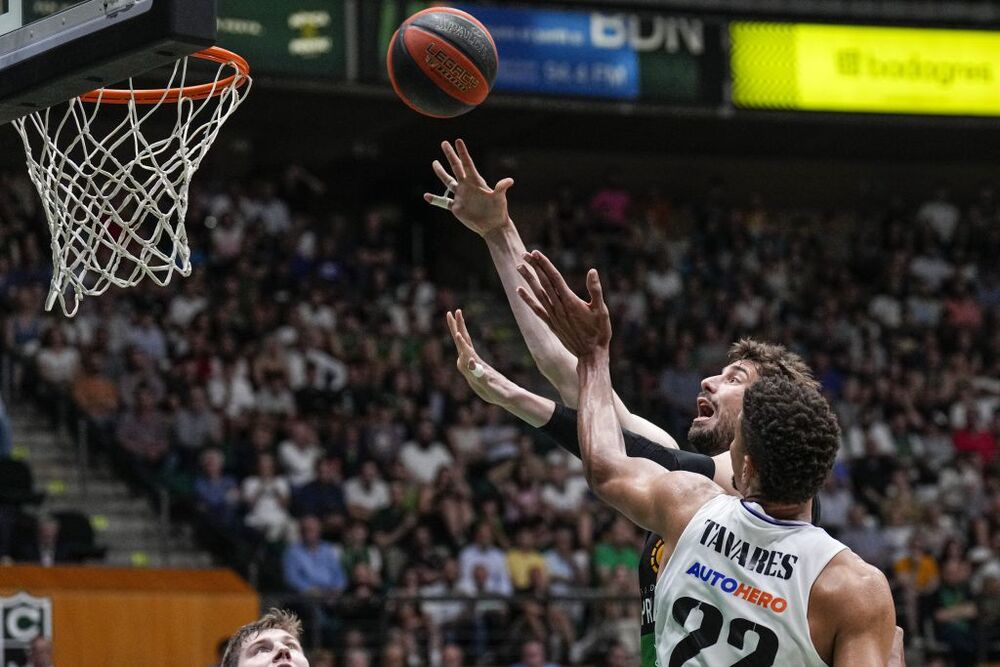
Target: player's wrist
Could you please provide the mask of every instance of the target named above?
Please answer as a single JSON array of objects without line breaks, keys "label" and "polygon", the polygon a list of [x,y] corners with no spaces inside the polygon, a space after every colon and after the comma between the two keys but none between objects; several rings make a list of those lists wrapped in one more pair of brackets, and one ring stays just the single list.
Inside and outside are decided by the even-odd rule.
[{"label": "player's wrist", "polygon": [[597,345],[589,349],[578,355],[577,360],[577,367],[578,373],[589,372],[600,368],[609,364],[610,354],[610,345]]},{"label": "player's wrist", "polygon": [[491,399],[486,399],[488,402],[498,406],[509,412],[517,405],[518,386],[503,376],[499,376],[496,380]]},{"label": "player's wrist", "polygon": [[513,222],[509,215],[506,215],[501,219],[496,220],[490,224],[483,226],[484,230],[480,235],[487,243],[494,243],[504,241],[511,233],[516,234],[516,230]]}]

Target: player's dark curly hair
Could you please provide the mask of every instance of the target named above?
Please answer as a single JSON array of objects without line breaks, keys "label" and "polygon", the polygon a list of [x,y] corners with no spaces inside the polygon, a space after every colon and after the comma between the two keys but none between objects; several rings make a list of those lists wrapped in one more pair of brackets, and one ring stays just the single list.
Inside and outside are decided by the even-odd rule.
[{"label": "player's dark curly hair", "polygon": [[833,465],[840,441],[840,430],[835,416],[828,403],[817,390],[781,376],[762,377],[748,388],[744,394],[741,433],[746,451],[752,458],[756,469],[762,499],[774,502],[801,503],[815,496]]},{"label": "player's dark curly hair", "polygon": [[761,342],[750,338],[742,338],[731,346],[728,354],[730,363],[741,360],[747,360],[754,364],[761,378],[778,376],[786,378],[798,384],[818,390],[821,386],[819,382],[815,380],[809,367],[800,356],[780,345]]}]

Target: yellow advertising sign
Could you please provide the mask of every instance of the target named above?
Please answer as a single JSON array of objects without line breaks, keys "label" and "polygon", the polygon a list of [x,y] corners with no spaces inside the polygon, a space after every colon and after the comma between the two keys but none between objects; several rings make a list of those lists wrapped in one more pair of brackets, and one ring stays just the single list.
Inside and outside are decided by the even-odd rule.
[{"label": "yellow advertising sign", "polygon": [[730,25],[732,93],[734,103],[739,107],[823,111],[1000,116],[1000,32],[836,25],[735,22]]}]

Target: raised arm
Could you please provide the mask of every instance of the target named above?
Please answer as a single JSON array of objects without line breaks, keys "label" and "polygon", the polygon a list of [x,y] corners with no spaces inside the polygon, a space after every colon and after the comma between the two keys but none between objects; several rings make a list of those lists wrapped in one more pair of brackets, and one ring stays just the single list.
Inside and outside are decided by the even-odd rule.
[{"label": "raised arm", "polygon": [[555,408],[554,402],[524,389],[493,368],[480,357],[475,350],[461,310],[457,310],[453,315],[450,311],[446,316],[447,321],[458,355],[456,366],[474,392],[487,403],[497,405],[534,427],[540,427],[549,421]]},{"label": "raised arm", "polygon": [[[517,294],[517,289],[528,285],[516,267],[523,262],[526,249],[508,211],[506,192],[514,183],[512,178],[504,178],[491,188],[479,173],[464,142],[459,138],[453,148],[449,142],[443,142],[441,147],[455,176],[453,177],[437,159],[432,164],[435,173],[446,187],[455,194],[451,201],[430,193],[423,195],[428,203],[447,207],[458,220],[485,240],[516,321],[537,368],[559,393],[564,403],[572,408],[578,406],[578,382],[576,374],[576,358],[543,323],[538,320]],[[614,404],[619,418],[625,427],[666,447],[677,448],[676,441],[662,429],[643,418],[631,413],[615,393]]]},{"label": "raised arm", "polygon": [[593,492],[638,524],[663,536],[668,543],[675,542],[697,509],[710,499],[722,493],[722,489],[702,476],[681,472],[670,472],[647,460],[632,458],[627,455],[620,423],[614,406],[610,372],[611,323],[597,271],[592,269],[586,277],[590,301],[584,302],[574,295],[548,260],[540,253],[534,253],[530,259],[541,284],[532,286],[532,293],[522,288],[518,294],[569,350],[577,356],[580,393],[580,407],[578,415],[578,434],[585,474]]},{"label": "raised arm", "polygon": [[608,351],[603,349],[592,355],[581,355],[579,359],[580,405],[578,416],[578,432],[585,473],[589,485],[597,496],[620,511],[636,524],[660,535],[670,544],[675,543],[699,507],[722,490],[703,476],[680,471],[671,472],[648,460],[628,457],[620,424],[613,406]]},{"label": "raised arm", "polygon": [[[577,427],[577,411],[535,394],[519,386],[483,360],[477,353],[465,323],[462,310],[446,314],[448,327],[456,347],[458,369],[474,392],[487,403],[496,405],[550,436],[558,445],[576,457],[582,458]],[[667,470],[693,472],[711,479],[728,491],[731,485],[732,471],[727,452],[713,459],[705,455],[664,447],[634,432],[623,430],[626,455],[630,457],[646,459]]]}]

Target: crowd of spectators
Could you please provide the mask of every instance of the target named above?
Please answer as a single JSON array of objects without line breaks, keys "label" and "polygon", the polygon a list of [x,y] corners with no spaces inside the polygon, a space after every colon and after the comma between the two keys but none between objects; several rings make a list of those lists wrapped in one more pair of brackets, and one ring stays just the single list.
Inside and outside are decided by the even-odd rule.
[{"label": "crowd of spectators", "polygon": [[[140,493],[163,487],[222,563],[238,567],[266,591],[294,592],[314,634],[346,665],[364,665],[377,654],[384,664],[573,663],[632,664],[638,647],[639,619],[635,573],[641,537],[636,528],[590,497],[576,461],[498,409],[476,400],[455,369],[442,314],[458,304],[466,308],[484,356],[520,381],[539,387],[497,293],[473,300],[461,286],[434,282],[435,267],[406,262],[398,208],[378,206],[353,215],[330,215],[322,181],[297,167],[276,176],[251,178],[191,193],[188,222],[195,272],[163,289],[148,284],[85,301],[74,320],[42,315],[49,261],[35,197],[23,179],[5,173],[0,180],[0,282],[4,340],[16,388],[86,417],[95,446]],[[530,227],[567,276],[580,279],[588,266],[602,267],[615,330],[612,377],[627,405],[684,440],[701,377],[721,369],[729,342],[744,334],[787,345],[810,361],[840,419],[845,440],[834,472],[822,493],[823,527],[889,574],[910,647],[970,664],[1000,629],[1000,272],[1000,207],[989,186],[959,205],[943,189],[924,202],[873,204],[834,214],[791,213],[759,201],[732,202],[718,183],[693,203],[676,204],[655,190],[641,195],[611,183],[589,194],[564,187]],[[605,595],[597,602],[568,599],[585,591]]]}]

